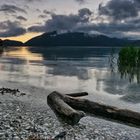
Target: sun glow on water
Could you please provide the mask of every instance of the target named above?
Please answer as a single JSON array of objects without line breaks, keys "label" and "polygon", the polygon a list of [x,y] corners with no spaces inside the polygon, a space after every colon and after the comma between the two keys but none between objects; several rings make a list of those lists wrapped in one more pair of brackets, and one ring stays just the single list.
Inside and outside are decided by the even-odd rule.
[{"label": "sun glow on water", "polygon": [[42,61],[43,59],[42,55],[38,53],[33,53],[29,51],[28,47],[19,47],[15,50],[11,50],[5,53],[5,57],[6,56],[10,57],[15,58],[13,57],[23,59],[29,61]]}]

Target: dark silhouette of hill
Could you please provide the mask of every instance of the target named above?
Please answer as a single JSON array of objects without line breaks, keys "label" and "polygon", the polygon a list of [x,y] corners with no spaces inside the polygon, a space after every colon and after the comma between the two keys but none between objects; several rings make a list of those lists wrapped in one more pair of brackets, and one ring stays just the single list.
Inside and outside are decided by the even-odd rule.
[{"label": "dark silhouette of hill", "polygon": [[6,39],[8,40],[3,40],[2,42],[3,46],[23,46],[23,43],[19,41],[11,40]]},{"label": "dark silhouette of hill", "polygon": [[140,46],[140,40],[137,40],[133,42],[133,45]]},{"label": "dark silhouette of hill", "polygon": [[0,46],[4,45],[3,44],[3,42],[0,38]]},{"label": "dark silhouette of hill", "polygon": [[26,42],[25,45],[30,46],[124,46],[129,44],[133,42],[132,41],[125,39],[121,39],[108,37],[104,35],[90,35],[85,33],[79,32],[71,32],[59,34],[58,35],[56,31],[53,32],[45,33],[39,36],[33,38]]},{"label": "dark silhouette of hill", "polygon": [[9,40],[3,40],[2,43],[0,39],[0,45],[3,44],[3,46],[119,46],[136,45],[140,45],[140,40],[130,40],[122,38],[123,39],[109,37],[104,35],[91,35],[86,33],[80,32],[70,32],[58,34],[57,31],[55,31],[51,32],[45,33],[39,36],[33,38],[29,40],[25,43],[19,42],[21,41]]}]

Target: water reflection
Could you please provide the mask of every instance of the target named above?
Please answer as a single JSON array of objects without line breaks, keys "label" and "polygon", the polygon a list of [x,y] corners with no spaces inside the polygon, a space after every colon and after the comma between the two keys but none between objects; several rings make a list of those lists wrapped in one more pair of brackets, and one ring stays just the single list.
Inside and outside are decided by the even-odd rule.
[{"label": "water reflection", "polygon": [[30,83],[34,82],[39,83],[40,81],[40,76],[42,71],[44,71],[44,69],[41,69],[43,68],[36,65],[31,65],[31,63],[34,63],[43,61],[43,58],[41,54],[33,53],[29,51],[27,47],[8,47],[3,50],[2,55],[0,61],[0,70],[1,80],[12,82],[20,82],[18,83],[26,82],[30,84]]},{"label": "water reflection", "polygon": [[27,62],[32,61],[43,61],[43,58],[41,54],[35,53],[30,52],[28,48],[26,47],[17,47],[15,48],[8,48],[5,52],[5,56],[12,58],[16,58],[17,59],[18,58],[22,60],[26,60]]},{"label": "water reflection", "polygon": [[110,73],[114,73],[116,71],[117,65],[116,67],[118,56],[115,54],[117,54],[115,49],[117,48],[110,48],[110,52],[109,57],[108,55],[109,61],[108,61],[110,68],[109,66],[109,70],[112,72]]},{"label": "water reflection", "polygon": [[50,91],[57,90],[64,93],[69,92],[73,92],[86,91],[94,95],[94,99],[96,95],[97,96],[104,101],[113,100],[109,98],[110,94],[112,96],[118,97],[119,94],[121,100],[133,103],[140,103],[140,93],[139,95],[140,88],[135,81],[130,84],[128,78],[122,79],[121,78],[117,68],[117,61],[119,49],[117,47],[115,50],[110,48],[62,48],[50,48],[40,47],[42,48],[34,47],[14,47],[12,48],[6,48],[2,53],[0,60],[0,73],[1,77],[0,81],[6,81],[24,84],[28,84],[28,85],[46,89]]},{"label": "water reflection", "polygon": [[4,49],[1,45],[0,48],[0,58],[2,56]]},{"label": "water reflection", "polygon": [[98,57],[100,57],[98,56],[103,57],[109,54],[110,53],[109,50],[111,48],[105,48],[105,47],[101,49],[102,48],[96,47],[85,47],[87,48],[83,47],[39,47],[41,48],[37,47],[29,47],[29,49],[30,51],[35,53],[39,53],[43,55],[44,59],[51,60],[55,60],[59,59],[58,60],[62,59],[77,60],[85,59],[87,60],[89,58]]},{"label": "water reflection", "polygon": [[[140,88],[139,84],[140,82],[140,66],[139,64],[140,60],[135,51],[133,48],[124,48],[119,52],[119,56],[117,60],[117,57],[114,58],[112,53],[110,56],[115,61],[116,59],[115,64],[114,63],[114,61],[109,61],[111,70],[111,74],[107,76],[109,77],[105,79],[105,91],[109,92],[107,93],[122,95],[121,99],[127,101],[127,102],[136,103],[140,103],[140,92],[139,94]],[[114,70],[113,64],[114,66],[116,64],[118,64],[118,68],[117,66],[114,67],[116,67],[118,71]],[[128,52],[129,51],[131,52]]]}]

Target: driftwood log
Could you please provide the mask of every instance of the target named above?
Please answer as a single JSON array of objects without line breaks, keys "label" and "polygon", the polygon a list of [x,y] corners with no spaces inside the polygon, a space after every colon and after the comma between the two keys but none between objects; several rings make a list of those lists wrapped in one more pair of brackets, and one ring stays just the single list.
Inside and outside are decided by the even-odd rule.
[{"label": "driftwood log", "polygon": [[[140,113],[125,109],[119,109],[115,107],[102,104],[87,100],[87,99],[80,98],[76,98],[68,95],[64,95],[55,91],[48,95],[47,99],[48,103],[53,109],[54,110],[68,119],[71,120],[71,123],[78,123],[81,118],[84,117],[84,113],[82,112],[81,111],[103,117],[108,118],[106,119],[111,119],[123,122],[123,123],[127,123],[132,124],[138,126],[140,126]],[[79,95],[76,92],[77,96]],[[80,111],[78,110],[82,110]]]},{"label": "driftwood log", "polygon": [[56,92],[51,93],[47,98],[47,101],[50,106],[55,112],[56,113],[59,115],[61,115],[61,118],[62,116],[64,120],[71,124],[75,124],[78,123],[81,118],[85,115],[84,112],[80,111],[78,111],[69,106],[63,99],[63,97],[60,93]]},{"label": "driftwood log", "polygon": [[89,94],[86,92],[79,92],[81,93],[77,93],[65,94],[72,97],[76,97],[87,96]]}]

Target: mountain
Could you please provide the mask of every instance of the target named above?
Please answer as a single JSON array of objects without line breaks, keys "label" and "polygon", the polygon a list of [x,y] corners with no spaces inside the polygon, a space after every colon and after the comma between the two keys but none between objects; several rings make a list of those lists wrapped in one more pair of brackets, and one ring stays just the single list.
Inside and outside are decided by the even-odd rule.
[{"label": "mountain", "polygon": [[41,46],[119,46],[136,45],[140,45],[140,40],[132,40],[124,39],[114,38],[103,35],[93,35],[81,32],[70,32],[58,34],[56,31],[51,32],[45,33],[39,36],[35,37],[31,39],[25,43],[19,42],[21,41],[7,40],[3,40],[3,42],[0,38],[0,47],[1,45],[6,46]]},{"label": "mountain", "polygon": [[59,34],[58,35],[56,31],[53,32],[45,33],[39,36],[33,38],[26,42],[24,45],[31,46],[122,46],[127,45],[131,43],[132,43],[132,41],[125,39],[112,38],[104,35],[90,35],[85,33],[79,32],[71,32]]},{"label": "mountain", "polygon": [[11,40],[6,39],[8,40],[3,40],[2,43],[3,46],[23,46],[23,43],[19,41]]},{"label": "mountain", "polygon": [[2,46],[3,42],[0,38],[0,46]]},{"label": "mountain", "polygon": [[140,40],[137,40],[133,42],[133,45],[140,46]]}]

